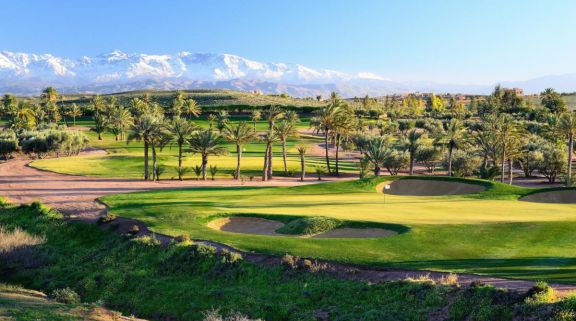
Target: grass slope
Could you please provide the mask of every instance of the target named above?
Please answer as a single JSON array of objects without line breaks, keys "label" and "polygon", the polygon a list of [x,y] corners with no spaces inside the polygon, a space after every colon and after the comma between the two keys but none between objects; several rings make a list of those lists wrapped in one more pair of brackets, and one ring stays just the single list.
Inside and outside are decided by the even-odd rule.
[{"label": "grass slope", "polygon": [[232,261],[228,255],[216,254],[208,248],[175,243],[166,249],[153,245],[149,240],[125,239],[92,225],[63,222],[58,214],[40,207],[8,207],[0,208],[0,224],[10,230],[18,227],[30,234],[45,237],[45,243],[11,252],[0,261],[0,279],[47,291],[67,287],[72,288],[81,295],[83,302],[103,302],[114,309],[160,320],[202,320],[203,312],[218,308],[225,316],[238,312],[254,318],[269,320],[317,320],[320,314],[335,320],[479,320],[566,320],[575,313],[576,302],[573,297],[554,304],[548,297],[536,296],[525,301],[523,296],[482,286],[470,289],[462,289],[446,286],[437,286],[427,282],[398,282],[375,284],[337,279],[321,273],[317,274],[279,267],[264,267],[241,261]]},{"label": "grass slope", "polygon": [[[386,195],[376,192],[376,186],[389,177],[368,180],[332,183],[286,188],[209,188],[185,190],[158,191],[108,196],[103,199],[113,214],[138,219],[146,223],[154,231],[171,235],[188,234],[193,238],[219,241],[242,249],[281,255],[285,253],[355,263],[405,268],[428,269],[478,273],[525,279],[542,279],[559,282],[576,283],[576,260],[573,254],[576,248],[576,204],[541,204],[517,201],[521,197],[534,190],[478,180],[461,180],[488,186],[485,192],[468,195],[423,197]],[[372,239],[308,239],[272,236],[246,235],[215,231],[204,225],[213,215],[231,215],[235,214],[260,215],[267,218],[294,216],[304,217],[323,216],[341,220],[397,224],[410,230],[395,236]]]}]

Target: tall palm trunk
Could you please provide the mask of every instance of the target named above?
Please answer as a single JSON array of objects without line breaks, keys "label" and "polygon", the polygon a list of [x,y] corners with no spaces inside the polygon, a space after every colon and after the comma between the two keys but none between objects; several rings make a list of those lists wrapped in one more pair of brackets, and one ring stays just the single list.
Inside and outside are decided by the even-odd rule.
[{"label": "tall palm trunk", "polygon": [[568,145],[568,160],[567,164],[568,168],[567,169],[568,181],[572,184],[574,184],[574,182],[572,182],[572,160],[573,152],[574,138],[574,134],[572,133],[569,134]]},{"label": "tall palm trunk", "polygon": [[501,163],[501,183],[504,183],[505,179],[505,170],[506,156],[505,147],[503,146],[502,158]]},{"label": "tall palm trunk", "polygon": [[149,180],[150,177],[149,172],[149,145],[147,141],[148,140],[144,140],[144,180]]},{"label": "tall palm trunk", "polygon": [[262,181],[267,181],[268,179],[268,159],[269,161],[268,155],[270,147],[270,144],[267,144],[266,147],[264,159],[264,163],[262,177]]},{"label": "tall palm trunk", "polygon": [[304,181],[305,175],[305,156],[302,154],[300,157],[301,169],[300,181]]},{"label": "tall palm trunk", "polygon": [[206,180],[207,176],[207,171],[208,155],[204,154],[202,156],[202,180]]},{"label": "tall palm trunk", "polygon": [[282,152],[283,160],[284,172],[284,176],[288,176],[287,162],[286,145],[286,140],[283,140],[282,143]]},{"label": "tall palm trunk", "polygon": [[155,181],[157,180],[157,156],[155,143],[151,145],[152,153],[152,180]]},{"label": "tall palm trunk", "polygon": [[376,177],[380,176],[381,170],[380,166],[375,164],[374,167],[374,174]]},{"label": "tall palm trunk", "polygon": [[512,185],[513,183],[513,161],[511,156],[508,160],[509,174],[509,184]]},{"label": "tall palm trunk", "polygon": [[339,176],[339,158],[340,140],[340,135],[338,134],[336,134],[335,141],[335,175],[338,176]]},{"label": "tall palm trunk", "polygon": [[235,175],[235,179],[238,180],[240,177],[241,165],[242,149],[241,145],[237,144],[236,146],[237,156],[237,163]]},{"label": "tall palm trunk", "polygon": [[324,128],[324,136],[325,152],[325,156],[327,167],[328,174],[331,174],[331,169],[330,164],[328,144],[329,137],[329,133],[327,128]]},{"label": "tall palm trunk", "polygon": [[183,149],[183,143],[182,141],[178,141],[178,177],[181,182],[183,180],[182,173],[182,167]]},{"label": "tall palm trunk", "polygon": [[267,165],[268,165],[267,170],[267,177],[268,179],[272,179],[273,177],[273,154],[272,149],[273,145],[271,143],[270,145],[267,152],[267,156],[268,160]]},{"label": "tall palm trunk", "polygon": [[449,147],[448,160],[448,176],[452,176],[452,163],[453,151],[453,147],[451,146]]}]

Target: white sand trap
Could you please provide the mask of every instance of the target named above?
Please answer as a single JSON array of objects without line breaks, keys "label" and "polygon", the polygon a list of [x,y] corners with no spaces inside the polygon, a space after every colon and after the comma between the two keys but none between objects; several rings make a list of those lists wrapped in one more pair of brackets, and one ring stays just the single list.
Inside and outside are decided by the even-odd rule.
[{"label": "white sand trap", "polygon": [[[459,195],[476,193],[484,191],[485,187],[476,184],[472,184],[450,181],[434,180],[412,179],[400,179],[390,183],[390,189],[386,190],[386,194],[406,196],[430,196],[453,195]],[[380,184],[377,190],[382,191],[384,187],[384,184]]]},{"label": "white sand trap", "polygon": [[312,236],[314,238],[375,238],[392,236],[397,234],[397,232],[389,230],[378,228],[339,228],[323,233]]},{"label": "white sand trap", "polygon": [[520,199],[522,201],[534,202],[543,203],[562,203],[566,204],[569,203],[576,203],[576,190],[555,190],[557,191],[541,192],[537,193],[526,196]]},{"label": "white sand trap", "polygon": [[280,235],[275,231],[285,225],[277,221],[253,217],[239,217],[230,217],[217,219],[210,222],[206,225],[209,227],[216,230],[235,233],[265,235]]}]

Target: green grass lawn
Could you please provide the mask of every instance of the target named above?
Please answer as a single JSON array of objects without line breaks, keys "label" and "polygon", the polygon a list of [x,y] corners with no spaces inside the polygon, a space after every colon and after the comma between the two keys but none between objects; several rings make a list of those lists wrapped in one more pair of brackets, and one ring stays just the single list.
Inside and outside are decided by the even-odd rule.
[{"label": "green grass lawn", "polygon": [[[423,197],[386,195],[385,203],[383,194],[376,191],[376,186],[387,178],[379,178],[371,180],[344,182],[285,188],[209,188],[182,190],[158,191],[108,196],[103,198],[113,214],[143,220],[153,231],[173,235],[188,233],[193,238],[219,241],[241,249],[281,255],[287,253],[301,256],[328,259],[346,262],[383,266],[479,273],[522,279],[544,279],[550,281],[576,283],[576,232],[576,204],[543,204],[518,201],[518,198],[535,190],[482,181],[472,181],[489,186],[485,192],[470,195]],[[408,232],[385,238],[363,239],[317,239],[274,236],[244,235],[213,230],[204,225],[212,216],[234,214],[261,215],[265,217],[304,216],[324,216],[353,221],[400,224],[408,228]]]}]

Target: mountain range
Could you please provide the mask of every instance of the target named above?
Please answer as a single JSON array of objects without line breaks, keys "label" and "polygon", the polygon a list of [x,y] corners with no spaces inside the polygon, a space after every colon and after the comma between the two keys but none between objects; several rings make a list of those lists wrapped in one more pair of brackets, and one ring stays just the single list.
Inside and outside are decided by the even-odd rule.
[{"label": "mountain range", "polygon": [[[55,86],[63,93],[108,93],[147,89],[164,90],[187,89],[229,89],[245,91],[257,91],[265,93],[285,93],[297,97],[308,97],[318,95],[327,95],[334,90],[346,97],[363,96],[367,94],[373,96],[396,93],[413,92],[461,93],[482,94],[490,92],[493,86],[443,84],[431,82],[404,82],[394,81],[369,72],[349,73],[326,69],[315,69],[300,64],[259,62],[235,55],[223,54],[179,52],[171,55],[129,54],[116,50],[112,52],[91,57],[87,56],[76,59],[56,56],[51,54],[40,54],[0,51],[0,94],[9,93],[20,95],[38,95],[46,86]],[[502,82],[502,86],[523,88],[527,93],[537,93],[548,87],[552,87],[564,92],[576,91],[576,73],[557,76],[548,76],[525,81],[513,82]]]}]

